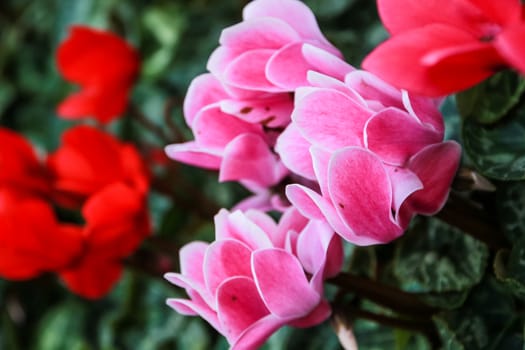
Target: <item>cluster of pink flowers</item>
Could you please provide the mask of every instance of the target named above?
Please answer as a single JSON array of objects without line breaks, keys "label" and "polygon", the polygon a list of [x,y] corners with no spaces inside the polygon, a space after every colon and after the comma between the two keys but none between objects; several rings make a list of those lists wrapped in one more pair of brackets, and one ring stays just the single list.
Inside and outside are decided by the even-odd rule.
[{"label": "cluster of pink flowers", "polygon": [[[258,199],[245,201],[232,214],[223,209],[216,217],[216,240],[212,243],[192,242],[181,249],[181,273],[167,273],[166,278],[176,285],[185,288],[190,299],[169,299],[168,304],[181,314],[201,316],[226,337],[234,349],[250,349],[258,347],[278,328],[284,325],[311,326],[326,319],[331,311],[323,296],[323,281],[338,273],[342,262],[342,239],[357,245],[386,243],[402,235],[414,215],[433,215],[443,207],[460,160],[461,148],[455,141],[444,141],[444,124],[439,109],[440,100],[421,96],[392,86],[370,72],[359,70],[346,63],[339,52],[321,33],[311,10],[299,0],[254,0],[243,9],[243,22],[224,29],[220,37],[220,45],[212,54],[208,62],[209,72],[195,78],[189,88],[184,107],[186,121],[196,137],[194,141],[166,146],[166,152],[171,158],[188,164],[219,171],[219,181],[238,181],[259,195]],[[277,225],[261,209],[285,212]],[[285,196],[279,191],[286,186]]]}]

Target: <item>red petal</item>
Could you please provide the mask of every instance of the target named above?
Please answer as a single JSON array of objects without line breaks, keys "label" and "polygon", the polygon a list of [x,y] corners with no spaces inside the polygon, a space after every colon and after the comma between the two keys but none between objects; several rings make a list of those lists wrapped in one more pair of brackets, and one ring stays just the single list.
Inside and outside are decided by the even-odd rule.
[{"label": "red petal", "polygon": [[478,42],[476,38],[463,31],[441,25],[430,25],[425,27],[401,34],[388,40],[375,49],[363,62],[363,67],[379,76],[392,84],[416,93],[429,96],[442,96],[465,89],[478,83],[494,73],[499,67],[502,61],[490,44]]}]

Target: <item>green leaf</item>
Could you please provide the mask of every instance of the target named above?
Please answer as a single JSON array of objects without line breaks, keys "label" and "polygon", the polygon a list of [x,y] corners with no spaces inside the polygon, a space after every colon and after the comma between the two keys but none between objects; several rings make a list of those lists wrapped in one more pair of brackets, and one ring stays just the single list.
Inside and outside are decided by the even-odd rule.
[{"label": "green leaf", "polygon": [[499,221],[503,232],[510,241],[514,242],[525,236],[525,182],[509,182],[498,185],[497,198],[496,202]]},{"label": "green leaf", "polygon": [[394,273],[398,279],[402,289],[412,292],[456,292],[466,290],[481,281],[487,261],[488,251],[486,246],[473,238],[454,228],[433,218],[418,218],[414,225],[397,244],[394,265]]},{"label": "green leaf", "polygon": [[499,73],[470,89],[457,94],[456,98],[458,109],[463,118],[470,118],[479,123],[484,124],[490,124],[496,122],[506,115],[510,110],[518,104],[525,90],[525,80],[519,75],[513,71],[507,70]]},{"label": "green leaf", "polygon": [[523,300],[525,300],[525,237],[516,242],[510,251],[506,250],[501,250],[497,252],[494,261],[494,271],[498,279],[502,281],[505,285],[514,295]]},{"label": "green leaf", "polygon": [[511,119],[507,119],[494,126],[489,126],[483,125],[470,118],[464,120],[462,128],[462,134],[464,149],[475,167],[484,175],[491,178],[503,180],[518,180],[525,179],[525,109],[519,109]]},{"label": "green leaf", "polygon": [[523,320],[510,294],[499,284],[493,279],[488,279],[474,288],[468,299],[462,307],[456,310],[441,313],[433,318],[443,342],[443,349],[453,350],[470,349],[478,349],[482,350],[499,349],[517,350],[523,348]]},{"label": "green leaf", "polygon": [[40,350],[72,350],[89,349],[83,334],[86,324],[86,311],[81,303],[74,301],[66,301],[49,311],[40,321],[35,349]]}]

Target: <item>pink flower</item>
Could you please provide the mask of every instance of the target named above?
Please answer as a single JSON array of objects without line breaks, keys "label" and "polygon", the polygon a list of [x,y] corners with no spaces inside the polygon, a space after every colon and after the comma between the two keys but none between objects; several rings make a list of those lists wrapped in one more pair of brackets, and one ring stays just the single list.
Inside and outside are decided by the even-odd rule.
[{"label": "pink flower", "polygon": [[172,159],[193,165],[209,169],[219,170],[219,181],[240,181],[251,187],[268,187],[276,184],[288,173],[272,150],[276,135],[274,128],[282,128],[289,123],[293,101],[288,94],[271,96],[255,99],[239,101],[231,98],[216,78],[210,74],[204,74],[194,79],[189,88],[184,107],[186,121],[193,131],[196,140],[184,143],[166,146],[166,153]]},{"label": "pink flower", "polygon": [[[215,50],[208,62],[208,70],[217,77],[232,91],[243,96],[254,91],[276,93],[293,90],[299,86],[306,85],[306,71],[320,69],[325,73],[343,74],[339,68],[347,69],[336,57],[342,57],[338,50],[328,42],[321,32],[312,11],[303,3],[297,0],[256,0],[249,3],[243,10],[243,21],[223,30],[219,40],[221,46]],[[316,51],[315,56],[308,53],[312,51]]]},{"label": "pink flower", "polygon": [[123,39],[112,33],[78,25],[72,27],[70,36],[60,45],[57,51],[57,66],[61,74],[69,81],[79,84],[82,89],[66,98],[58,107],[57,112],[61,117],[73,119],[92,116],[102,123],[110,122],[121,115],[127,109],[129,94],[139,70],[140,60],[136,51],[127,43]]},{"label": "pink flower", "polygon": [[522,16],[524,5],[518,0],[505,0],[501,1],[483,0],[418,1],[414,0],[378,0],[379,15],[392,37],[373,51],[363,62],[363,67],[376,74],[390,83],[405,89],[430,96],[441,96],[465,89],[480,82],[502,68],[509,66],[525,74],[525,45],[523,39],[525,35],[525,22]]},{"label": "pink flower", "polygon": [[347,75],[344,83],[313,72],[309,76],[312,87],[299,88],[296,93],[296,106],[292,117],[293,121],[279,139],[276,148],[286,166],[294,172],[318,183],[321,193],[302,185],[289,185],[286,190],[288,198],[303,215],[313,219],[326,219],[337,233],[350,242],[360,245],[364,245],[388,242],[402,234],[414,214],[431,215],[439,211],[446,201],[449,187],[459,163],[460,146],[452,141],[443,142],[443,122],[434,100],[418,97],[395,89],[369,73],[355,70]]},{"label": "pink flower", "polygon": [[324,279],[338,273],[342,265],[343,254],[341,241],[323,221],[309,221],[292,209],[286,212],[277,225],[268,215],[259,211],[235,212],[231,213],[223,209],[215,217],[216,239],[213,243],[195,242],[189,243],[180,250],[181,273],[169,273],[165,277],[176,285],[186,289],[190,299],[169,299],[167,304],[183,315],[199,315],[225,336],[234,349],[255,349],[264,343],[271,334],[284,325],[307,327],[323,322],[330,314],[330,308],[323,296],[322,283]]},{"label": "pink flower", "polygon": [[340,77],[353,68],[340,59],[340,54],[321,34],[313,14],[307,6],[296,0],[255,0],[244,8],[244,21],[223,30],[220,40],[221,45],[212,55],[208,63],[211,74],[204,74],[192,80],[184,104],[185,121],[195,134],[195,141],[170,145],[165,149],[168,156],[174,160],[209,169],[219,170],[219,181],[239,181],[256,194],[258,202],[267,197],[268,188],[281,182],[289,173],[274,152],[275,139],[290,122],[290,116],[293,109],[293,97],[290,93],[298,86],[307,84],[306,75],[309,69]]}]

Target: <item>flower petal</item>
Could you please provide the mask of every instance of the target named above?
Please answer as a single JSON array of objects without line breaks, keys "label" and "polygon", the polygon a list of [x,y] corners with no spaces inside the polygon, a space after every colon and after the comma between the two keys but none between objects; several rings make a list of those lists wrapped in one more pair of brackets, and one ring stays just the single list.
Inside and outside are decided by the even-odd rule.
[{"label": "flower petal", "polygon": [[297,0],[267,0],[263,1],[254,1],[245,6],[243,12],[243,19],[246,21],[262,17],[271,17],[280,19],[292,26],[303,38],[316,41],[336,50],[326,39],[321,32],[313,13],[307,5]]},{"label": "flower petal", "polygon": [[238,88],[249,90],[259,90],[269,92],[282,92],[282,88],[277,87],[268,80],[266,76],[266,65],[276,50],[264,49],[258,49],[242,53],[230,62],[224,73],[224,80],[226,83]]},{"label": "flower petal", "polygon": [[382,21],[385,26],[392,34],[396,34],[423,27],[429,24],[438,23],[449,25],[467,30],[471,30],[476,22],[480,22],[484,19],[481,13],[472,3],[480,1],[458,0],[450,0],[445,2],[438,0],[428,0],[424,1],[412,0],[378,0],[377,3],[379,13]]},{"label": "flower petal", "polygon": [[386,108],[371,118],[367,123],[365,129],[365,142],[368,148],[380,157],[385,162],[390,164],[402,166],[413,155],[427,145],[440,142],[442,138],[441,134],[422,124],[412,116],[405,112],[395,108]]},{"label": "flower petal", "polygon": [[203,108],[209,105],[229,97],[224,88],[216,77],[211,74],[202,74],[193,79],[189,86],[184,100],[183,109],[185,119],[188,126],[191,127],[197,113]]},{"label": "flower petal", "polygon": [[279,182],[286,173],[286,171],[275,154],[271,152],[269,146],[259,135],[251,134],[244,134],[237,137],[225,148],[220,171],[219,181],[224,181],[247,180],[253,181],[262,186],[271,186]]},{"label": "flower petal", "polygon": [[169,158],[187,164],[200,167],[207,169],[218,170],[222,160],[221,156],[215,151],[208,150],[194,141],[178,144],[172,144],[165,147],[165,152]]},{"label": "flower petal", "polygon": [[300,263],[292,254],[280,249],[267,249],[255,251],[252,256],[252,266],[255,282],[266,307],[275,315],[282,318],[297,318],[305,316],[309,313],[316,307],[320,300],[320,296],[316,291],[311,288]]},{"label": "flower petal", "polygon": [[251,268],[250,264],[251,252],[250,248],[238,241],[232,240],[223,240],[213,242],[206,251],[203,267],[205,281],[209,292],[214,296],[217,289],[222,282],[230,277],[241,276],[251,277]]},{"label": "flower petal", "polygon": [[292,42],[301,40],[299,34],[287,23],[281,19],[269,17],[264,17],[260,18],[254,18],[248,21],[244,21],[235,25],[229,27],[223,30],[219,40],[220,44],[238,51],[239,52],[245,52],[258,49],[278,49]]},{"label": "flower petal", "polygon": [[266,76],[269,81],[285,90],[293,91],[297,87],[308,85],[307,79],[307,74],[308,70],[313,69],[313,66],[307,62],[303,56],[302,49],[302,42],[295,42],[284,47],[277,51],[268,61],[266,68]]},{"label": "flower petal", "polygon": [[501,64],[501,60],[490,44],[478,42],[476,38],[461,30],[438,24],[433,24],[395,36],[382,44],[366,57],[362,65],[366,69],[376,74],[389,83],[423,95],[432,96],[442,96],[465,89],[483,80],[492,74]]},{"label": "flower petal", "polygon": [[446,201],[450,187],[459,164],[461,153],[461,149],[460,145],[453,141],[448,141],[443,143],[428,146],[422,150],[411,159],[408,166],[420,179],[423,184],[424,188],[409,197],[410,206],[419,213],[426,215],[433,215],[442,208]]},{"label": "flower petal", "polygon": [[525,61],[523,58],[525,54],[525,45],[523,39],[525,35],[525,24],[521,22],[520,23],[506,28],[496,37],[495,45],[501,55],[516,69],[522,74],[525,74]]},{"label": "flower petal", "polygon": [[334,153],[329,165],[329,172],[328,185],[332,201],[338,213],[350,226],[357,236],[369,237],[385,243],[390,241],[402,234],[403,228],[396,224],[392,215],[392,190],[389,177],[380,159],[368,150],[355,147],[348,147]]},{"label": "flower petal", "polygon": [[367,120],[372,115],[370,111],[340,92],[334,90],[324,89],[319,89],[309,93],[299,100],[292,115],[292,120],[297,126],[305,138],[314,145],[318,145],[327,150],[333,150],[350,145],[362,145],[364,126]]},{"label": "flower petal", "polygon": [[256,322],[270,313],[264,303],[253,280],[247,277],[232,277],[222,283],[217,291],[218,317],[219,318],[221,333],[223,333],[230,343],[234,343],[241,334],[248,328]]},{"label": "flower petal", "polygon": [[275,150],[279,155],[281,160],[285,166],[293,172],[310,180],[314,180],[315,176],[310,155],[309,150],[311,144],[300,134],[299,130],[293,122],[283,131],[277,140]]}]

